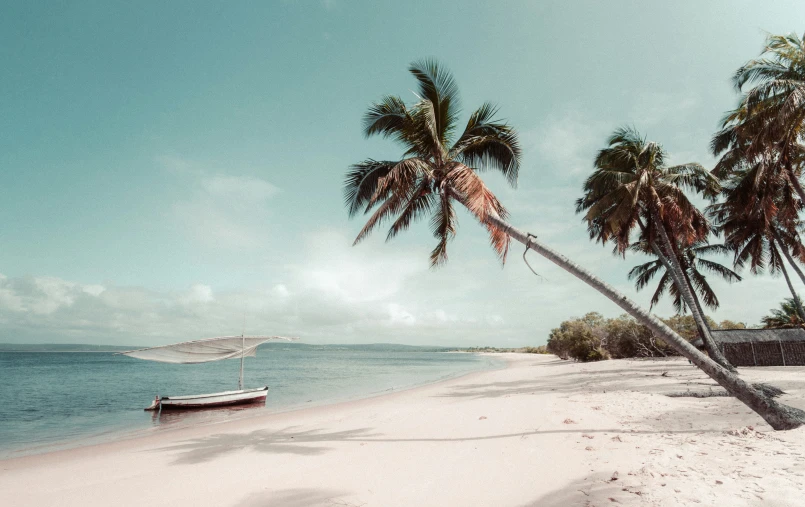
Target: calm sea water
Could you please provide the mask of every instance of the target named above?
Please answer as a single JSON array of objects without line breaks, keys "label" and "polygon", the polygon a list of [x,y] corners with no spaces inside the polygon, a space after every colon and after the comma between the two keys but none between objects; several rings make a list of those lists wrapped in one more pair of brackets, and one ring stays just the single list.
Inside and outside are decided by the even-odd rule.
[{"label": "calm sea water", "polygon": [[0,352],[0,459],[104,441],[122,434],[132,434],[251,415],[368,396],[456,376],[470,371],[498,367],[499,361],[484,356],[426,351],[390,346],[337,346],[269,343],[261,346],[256,357],[245,359],[245,387],[270,386],[266,407],[259,407],[158,414],[142,411],[156,395],[200,394],[236,389],[240,361],[234,360],[194,365],[176,365],[148,362],[109,353]]}]

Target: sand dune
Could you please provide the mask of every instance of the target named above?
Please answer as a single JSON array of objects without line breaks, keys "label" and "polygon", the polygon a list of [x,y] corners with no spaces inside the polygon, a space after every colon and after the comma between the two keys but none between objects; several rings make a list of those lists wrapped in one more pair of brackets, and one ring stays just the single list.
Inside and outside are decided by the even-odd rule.
[{"label": "sand dune", "polygon": [[[370,399],[191,428],[157,431],[146,437],[0,462],[0,505],[23,506],[197,505],[255,507],[349,506],[545,506],[662,505],[801,506],[805,482],[805,429],[775,433],[746,407],[729,397],[671,398],[666,393],[720,389],[683,360],[612,361],[590,364],[569,363],[550,356],[506,354],[508,369],[476,373],[437,384]],[[759,368],[740,371],[746,379],[768,381],[786,390],[785,403],[805,408],[805,368]]]}]

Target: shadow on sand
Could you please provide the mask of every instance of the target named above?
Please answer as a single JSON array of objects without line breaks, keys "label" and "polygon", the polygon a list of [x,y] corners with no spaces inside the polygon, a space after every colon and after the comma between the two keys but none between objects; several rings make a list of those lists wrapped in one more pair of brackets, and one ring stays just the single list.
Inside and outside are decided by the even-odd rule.
[{"label": "shadow on sand", "polygon": [[248,449],[259,452],[276,454],[318,455],[327,451],[328,447],[316,444],[327,442],[350,441],[360,441],[360,437],[367,438],[373,435],[367,428],[330,432],[316,430],[294,431],[292,427],[276,431],[258,430],[247,433],[227,433],[211,435],[207,437],[185,441],[172,446],[156,449],[156,451],[179,451],[180,454],[173,464],[194,464],[212,460],[224,455]]},{"label": "shadow on sand", "polygon": [[518,507],[580,507],[612,505],[616,505],[627,502],[627,498],[633,494],[626,490],[619,481],[613,481],[599,473],[571,483],[562,488],[554,490],[531,501]]},{"label": "shadow on sand", "polygon": [[351,507],[359,505],[338,498],[349,494],[348,492],[328,489],[298,488],[275,491],[265,491],[249,495],[236,506],[241,507]]},{"label": "shadow on sand", "polygon": [[[218,434],[203,438],[185,441],[172,446],[155,449],[155,451],[178,451],[178,455],[172,464],[178,465],[197,464],[246,449],[269,454],[290,454],[315,456],[329,451],[331,447],[319,444],[343,442],[372,443],[424,443],[447,442],[466,442],[505,439],[520,439],[532,436],[559,434],[585,434],[598,433],[611,434],[624,433],[624,429],[582,429],[536,430],[523,432],[456,438],[425,437],[421,438],[385,438],[367,428],[330,432],[318,430],[293,431],[293,426],[279,431],[261,430],[245,433]],[[685,429],[671,432],[666,430],[648,431],[629,431],[630,434],[686,433],[702,434],[709,431],[700,429]]]}]

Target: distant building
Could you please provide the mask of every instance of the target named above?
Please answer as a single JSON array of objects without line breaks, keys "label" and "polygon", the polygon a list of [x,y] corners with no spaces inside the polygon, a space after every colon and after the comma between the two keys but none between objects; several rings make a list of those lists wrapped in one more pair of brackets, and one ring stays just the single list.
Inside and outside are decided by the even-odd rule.
[{"label": "distant building", "polygon": [[[798,328],[789,329],[745,329],[711,330],[712,335],[724,355],[733,366],[784,366],[805,365],[805,330]],[[697,348],[703,348],[702,340],[699,338],[691,342]]]}]

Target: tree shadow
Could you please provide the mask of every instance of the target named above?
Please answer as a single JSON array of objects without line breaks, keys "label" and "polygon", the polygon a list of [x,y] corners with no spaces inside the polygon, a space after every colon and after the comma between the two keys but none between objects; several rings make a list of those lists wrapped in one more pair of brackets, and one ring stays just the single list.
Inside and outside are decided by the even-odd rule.
[{"label": "tree shadow", "polygon": [[157,451],[176,451],[182,454],[174,460],[173,464],[194,464],[215,459],[223,455],[247,449],[265,453],[278,454],[319,455],[329,451],[329,447],[311,444],[328,442],[354,440],[360,437],[367,437],[372,436],[368,428],[363,428],[333,432],[317,430],[293,431],[293,426],[279,431],[257,430],[247,433],[216,434],[201,438],[186,441],[171,446],[155,449]]},{"label": "tree shadow", "polygon": [[[578,393],[601,393],[621,390],[636,391],[658,394],[665,394],[681,390],[690,385],[718,386],[702,372],[690,365],[677,361],[651,360],[653,361],[636,361],[634,367],[600,371],[583,369],[562,374],[561,379],[555,377],[482,384],[466,384],[452,387],[447,393],[437,397],[458,398],[497,398],[515,395],[553,393],[573,394]],[[642,378],[642,382],[636,382],[634,378]],[[540,363],[539,366],[554,364],[552,363]]]},{"label": "tree shadow", "polygon": [[626,502],[628,497],[631,493],[618,481],[613,481],[608,477],[602,474],[595,474],[580,480],[574,481],[563,487],[544,494],[533,501],[522,505],[519,507],[585,507],[609,505],[614,505]]},{"label": "tree shadow", "polygon": [[[560,382],[553,378],[550,383],[539,380],[527,380],[504,383],[464,385],[451,388],[449,392],[434,397],[479,399],[488,398],[498,398],[516,395],[524,395],[554,393],[568,394],[581,393],[590,394],[627,389],[633,391],[651,392],[656,385],[649,382],[636,384],[633,379],[627,380],[618,375],[585,379],[585,373],[571,376]],[[628,381],[628,385],[619,385],[618,380]]]},{"label": "tree shadow", "polygon": [[631,434],[681,433],[707,433],[707,430],[695,429],[683,429],[678,431],[628,430],[621,428],[599,429],[584,429],[536,430],[512,433],[463,437],[382,438],[379,434],[373,433],[367,428],[331,432],[312,430],[293,432],[291,427],[280,431],[260,430],[242,434],[218,434],[203,438],[186,441],[172,446],[157,449],[153,451],[178,451],[182,453],[171,463],[177,465],[195,464],[215,459],[224,455],[246,449],[271,454],[293,454],[305,456],[313,456],[322,454],[328,451],[331,447],[309,444],[344,442],[373,443],[416,443],[467,442],[516,438],[521,439],[530,436],[557,434],[623,433],[627,431]]},{"label": "tree shadow", "polygon": [[348,502],[339,498],[350,494],[345,491],[326,489],[304,488],[295,488],[276,491],[263,491],[249,495],[240,502],[236,507],[349,507],[363,505]]}]

